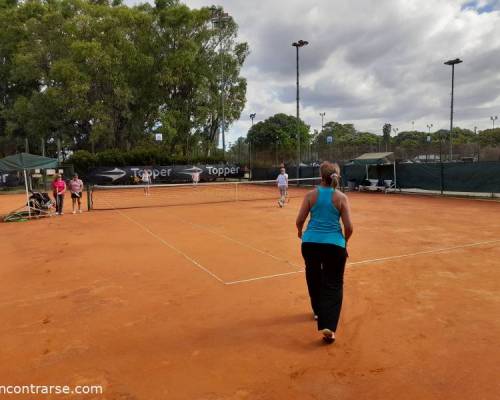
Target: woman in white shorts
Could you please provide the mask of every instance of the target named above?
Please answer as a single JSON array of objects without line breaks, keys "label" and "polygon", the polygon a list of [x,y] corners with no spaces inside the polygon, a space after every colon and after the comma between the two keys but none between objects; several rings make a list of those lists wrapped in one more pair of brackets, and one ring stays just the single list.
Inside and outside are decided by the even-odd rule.
[{"label": "woman in white shorts", "polygon": [[280,174],[278,176],[276,180],[280,194],[280,198],[278,201],[278,203],[280,207],[284,207],[286,198],[287,197],[288,183],[288,174],[286,174],[286,170],[282,167],[280,170]]},{"label": "woman in white shorts", "polygon": [[142,183],[144,186],[144,194],[147,196],[151,195],[150,194],[151,177],[151,173],[148,169],[144,168],[142,176]]}]

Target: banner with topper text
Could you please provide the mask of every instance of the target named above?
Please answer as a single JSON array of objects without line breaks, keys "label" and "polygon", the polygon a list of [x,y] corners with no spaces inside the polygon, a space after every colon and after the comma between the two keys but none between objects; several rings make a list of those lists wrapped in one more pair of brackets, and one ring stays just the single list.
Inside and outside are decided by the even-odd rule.
[{"label": "banner with topper text", "polygon": [[237,165],[215,164],[208,164],[206,165],[186,165],[164,166],[137,166],[115,167],[98,167],[91,170],[86,175],[87,183],[104,185],[109,184],[116,184],[118,185],[142,183],[143,174],[146,173],[151,177],[151,183],[189,183],[193,182],[193,178],[198,177],[200,182],[205,182],[214,181],[219,178],[239,179],[244,177],[244,168]]}]

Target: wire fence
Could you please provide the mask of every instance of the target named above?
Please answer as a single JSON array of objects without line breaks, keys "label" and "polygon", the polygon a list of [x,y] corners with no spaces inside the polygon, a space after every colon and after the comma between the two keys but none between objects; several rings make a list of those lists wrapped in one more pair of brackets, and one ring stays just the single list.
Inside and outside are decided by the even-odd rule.
[{"label": "wire fence", "polygon": [[[373,152],[394,152],[396,159],[401,160],[430,163],[456,161],[500,161],[500,146],[480,146],[472,143],[462,144],[455,144],[451,152],[448,144],[431,143],[425,144],[416,144],[411,146],[372,144],[323,144],[308,144],[301,147],[301,163],[308,164],[319,163],[326,160],[344,163],[349,161],[364,153]],[[296,149],[283,148],[278,145],[265,148],[252,149],[247,143],[231,146],[226,156],[227,162],[243,165],[254,168],[297,164],[298,155]]]}]

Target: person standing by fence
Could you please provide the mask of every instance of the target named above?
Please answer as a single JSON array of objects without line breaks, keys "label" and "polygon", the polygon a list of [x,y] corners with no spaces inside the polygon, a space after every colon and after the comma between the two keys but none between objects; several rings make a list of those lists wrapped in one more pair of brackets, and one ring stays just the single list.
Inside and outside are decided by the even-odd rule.
[{"label": "person standing by fence", "polygon": [[53,194],[56,204],[56,214],[59,215],[63,215],[64,198],[66,189],[66,184],[62,178],[60,174],[56,174],[55,177],[54,181],[52,182],[52,186]]},{"label": "person standing by fence", "polygon": [[83,191],[83,181],[79,178],[78,174],[74,174],[74,175],[73,179],[69,182],[69,188],[71,193],[72,205],[72,213],[76,215],[76,211],[75,208],[77,202],[78,204],[78,213],[82,213],[81,207],[81,203]]},{"label": "person standing by fence", "polygon": [[[338,165],[327,162],[323,162],[320,167],[321,183],[316,189],[306,194],[299,212],[296,222],[298,237],[302,239],[302,253],[305,263],[306,279],[313,312],[318,324],[318,329],[323,335],[323,340],[328,343],[334,342],[342,304],[343,294],[343,278],[347,255],[346,245],[353,232],[353,227],[350,216],[350,208],[347,196],[336,189],[339,185],[340,179],[340,170]],[[311,215],[306,231],[302,233],[305,220],[310,213]],[[344,234],[339,220],[342,219]]]}]

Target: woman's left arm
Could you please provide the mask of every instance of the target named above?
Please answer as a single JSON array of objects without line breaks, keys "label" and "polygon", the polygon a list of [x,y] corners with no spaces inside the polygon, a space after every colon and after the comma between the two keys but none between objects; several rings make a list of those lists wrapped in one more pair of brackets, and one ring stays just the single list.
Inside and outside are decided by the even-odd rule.
[{"label": "woman's left arm", "polygon": [[309,195],[308,193],[304,198],[300,209],[296,220],[296,225],[298,233],[298,237],[301,238],[302,234],[303,226],[306,220],[310,210],[310,206]]}]

